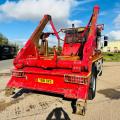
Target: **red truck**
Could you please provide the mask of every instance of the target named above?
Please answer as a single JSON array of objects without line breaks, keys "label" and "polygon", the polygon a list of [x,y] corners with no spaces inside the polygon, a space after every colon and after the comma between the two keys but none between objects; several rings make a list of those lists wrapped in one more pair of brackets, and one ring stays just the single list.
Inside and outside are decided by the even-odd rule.
[{"label": "red truck", "polygon": [[[79,27],[75,28],[74,25],[72,28],[60,29],[61,32],[65,33],[65,37],[64,37],[62,50],[60,52],[60,42],[61,40],[55,28],[50,15],[45,15],[25,45],[20,51],[17,55],[13,62],[14,68],[12,71],[12,75],[7,85],[6,94],[7,95],[12,93],[13,88],[24,88],[52,93],[62,94],[65,98],[69,98],[72,100],[73,110],[74,114],[76,112],[83,115],[85,114],[86,108],[87,100],[91,100],[95,97],[96,89],[96,82],[97,76],[102,73],[102,67],[103,57],[100,49],[99,48],[99,44],[101,36],[101,32],[104,26],[102,25],[97,25],[97,19],[99,11],[99,6],[94,6],[93,13],[91,17],[89,22],[86,27]],[[51,34],[56,36],[58,40],[58,50],[53,46],[53,54],[50,54],[48,50],[48,38]],[[53,31],[48,33],[42,32],[48,22],[51,24]],[[107,37],[105,37],[105,47],[107,44]]]}]

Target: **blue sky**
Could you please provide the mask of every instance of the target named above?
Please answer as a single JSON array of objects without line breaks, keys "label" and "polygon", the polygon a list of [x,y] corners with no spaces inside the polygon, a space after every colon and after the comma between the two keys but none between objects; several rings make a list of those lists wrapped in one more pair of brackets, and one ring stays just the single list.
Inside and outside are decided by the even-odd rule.
[{"label": "blue sky", "polygon": [[120,39],[120,0],[0,0],[0,32],[6,36],[6,37],[15,42],[20,41],[24,43],[30,36],[32,32],[33,32],[40,20],[44,14],[51,14],[53,18],[53,22],[54,22],[57,29],[63,27],[69,27],[73,22],[77,26],[81,25],[82,26],[86,25],[91,15],[94,5],[99,5],[100,7],[100,12],[98,20],[98,23],[103,24],[105,24],[105,29],[103,33],[109,35],[111,39],[115,39],[116,40]]}]

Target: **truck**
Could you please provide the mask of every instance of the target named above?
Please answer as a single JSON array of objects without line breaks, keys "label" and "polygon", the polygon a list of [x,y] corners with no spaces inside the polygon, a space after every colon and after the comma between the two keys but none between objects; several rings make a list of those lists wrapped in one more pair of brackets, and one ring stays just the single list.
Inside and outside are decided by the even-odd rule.
[{"label": "truck", "polygon": [[14,58],[17,53],[17,49],[16,46],[6,45],[0,45],[0,60],[5,59],[9,58],[7,59]]},{"label": "truck", "polygon": [[[97,76],[102,75],[102,70],[103,56],[99,45],[101,37],[101,33],[104,27],[104,24],[97,24],[97,20],[99,11],[99,6],[95,5],[93,11],[93,12],[87,26],[83,27],[75,27],[73,24],[71,28],[64,28],[57,32],[53,23],[50,15],[45,15],[23,48],[19,52],[13,62],[14,66],[12,73],[11,78],[7,84],[5,95],[9,95],[13,93],[14,88],[23,88],[32,90],[43,91],[49,93],[54,93],[58,94],[63,95],[63,97],[71,99],[71,104],[73,109],[73,113],[77,113],[85,116],[87,104],[87,100],[94,100],[96,93],[96,86]],[[55,35],[58,42],[58,47],[54,46],[53,49],[53,53],[49,53],[48,49],[49,39],[48,39],[50,35]],[[43,32],[45,26],[49,21],[53,31],[51,32]],[[59,37],[59,32],[63,32],[65,34],[64,41]],[[104,46],[108,45],[107,44],[107,37],[104,37]],[[63,43],[62,50],[60,50],[60,44],[61,40]]]}]

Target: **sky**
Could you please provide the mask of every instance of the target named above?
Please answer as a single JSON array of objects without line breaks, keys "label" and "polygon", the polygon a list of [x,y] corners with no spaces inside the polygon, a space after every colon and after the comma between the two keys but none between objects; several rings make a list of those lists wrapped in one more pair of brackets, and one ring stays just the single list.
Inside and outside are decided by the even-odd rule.
[{"label": "sky", "polygon": [[[87,25],[93,10],[94,5],[99,5],[100,9],[98,20],[98,24],[103,24],[105,25],[103,33],[104,35],[108,35],[110,40],[120,40],[120,0],[0,0],[0,32],[4,35],[10,40],[14,42],[24,44],[37,26],[39,22],[45,14],[49,14],[51,15],[56,28],[57,28],[58,31],[60,28],[70,27],[73,22],[77,28],[79,26],[83,26]],[[51,30],[49,26],[48,27],[47,25],[46,30]]]}]

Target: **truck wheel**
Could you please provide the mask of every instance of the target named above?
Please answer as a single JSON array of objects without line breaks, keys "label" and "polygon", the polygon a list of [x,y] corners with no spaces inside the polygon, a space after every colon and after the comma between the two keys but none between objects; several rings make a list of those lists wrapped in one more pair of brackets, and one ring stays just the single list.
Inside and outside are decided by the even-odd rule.
[{"label": "truck wheel", "polygon": [[95,96],[96,92],[96,77],[97,79],[96,70],[94,66],[92,69],[92,70],[90,82],[89,90],[88,94],[88,98],[89,100],[93,100]]}]

